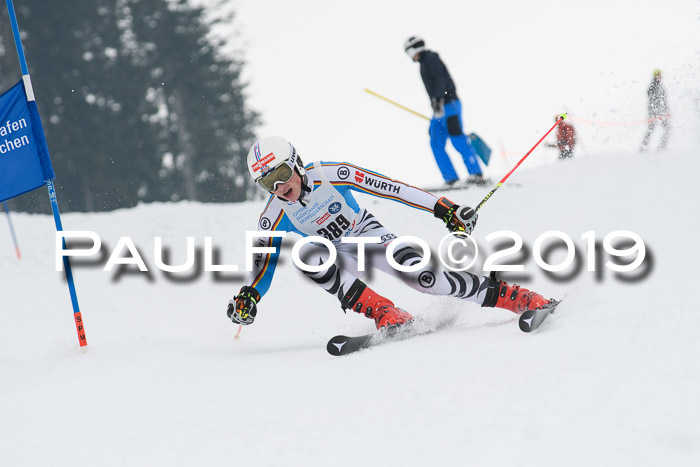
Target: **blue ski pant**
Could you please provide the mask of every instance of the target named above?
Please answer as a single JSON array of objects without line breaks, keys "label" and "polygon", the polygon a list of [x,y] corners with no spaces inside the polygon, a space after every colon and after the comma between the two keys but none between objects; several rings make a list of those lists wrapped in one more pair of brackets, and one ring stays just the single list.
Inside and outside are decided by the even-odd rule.
[{"label": "blue ski pant", "polygon": [[461,155],[469,173],[473,175],[481,175],[482,171],[478,161],[478,156],[469,139],[462,130],[461,103],[456,99],[444,104],[444,116],[431,119],[429,131],[431,147],[436,161],[443,177],[446,182],[457,180],[458,177],[445,149],[448,137],[454,147]]}]

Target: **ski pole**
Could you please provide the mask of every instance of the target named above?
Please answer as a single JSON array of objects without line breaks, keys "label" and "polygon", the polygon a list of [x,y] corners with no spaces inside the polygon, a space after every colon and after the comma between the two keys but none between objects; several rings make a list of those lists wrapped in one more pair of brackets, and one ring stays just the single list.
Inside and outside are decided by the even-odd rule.
[{"label": "ski pole", "polygon": [[479,204],[475,209],[477,212],[495,192],[509,177],[520,165],[532,152],[549,134],[559,123],[565,119],[567,115],[566,113],[562,113],[557,120],[553,126],[540,139],[520,160],[508,173],[486,196]]},{"label": "ski pole", "polygon": [[240,338],[240,334],[242,329],[242,324],[241,326],[240,324],[237,332],[234,337],[234,340],[238,340]]},{"label": "ski pole", "polygon": [[390,99],[376,93],[370,90],[365,88],[364,91],[381,99],[402,109],[417,116],[430,121],[430,118],[422,114],[400,104]]},{"label": "ski pole", "polygon": [[9,227],[11,234],[12,239],[15,247],[16,254],[18,259],[21,259],[21,254],[20,249],[18,244],[13,226],[10,215],[10,213],[7,201],[6,200],[3,204],[4,209],[6,213]]}]

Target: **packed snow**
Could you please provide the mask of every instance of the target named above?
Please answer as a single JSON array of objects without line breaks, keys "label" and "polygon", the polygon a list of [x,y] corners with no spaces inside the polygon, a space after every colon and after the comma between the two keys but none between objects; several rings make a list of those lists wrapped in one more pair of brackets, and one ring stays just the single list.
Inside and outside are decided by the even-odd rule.
[{"label": "packed snow", "polygon": [[[341,311],[338,302],[296,271],[290,255],[294,235],[288,239],[270,292],[260,302],[257,320],[234,339],[238,327],[225,317],[226,302],[237,292],[245,273],[202,273],[178,282],[155,267],[153,237],[158,235],[172,252],[167,264],[184,263],[188,235],[201,250],[207,236],[220,253],[216,263],[244,265],[245,230],[253,230],[264,201],[222,205],[191,203],[148,205],[108,213],[63,215],[64,229],[95,231],[103,241],[101,256],[74,259],[74,273],[89,346],[87,353],[80,353],[64,274],[55,271],[55,232],[51,215],[12,214],[23,257],[16,259],[7,225],[0,227],[2,290],[0,302],[0,465],[244,465],[248,466],[459,465],[658,465],[693,466],[700,460],[700,408],[696,393],[700,383],[700,316],[694,291],[698,281],[696,244],[698,187],[691,180],[700,167],[696,151],[640,154],[603,153],[547,165],[525,163],[482,208],[474,237],[487,254],[494,249],[484,237],[502,229],[520,234],[529,252],[505,258],[502,262],[523,262],[525,271],[514,278],[547,296],[567,298],[535,334],[520,332],[516,315],[504,310],[482,308],[459,300],[422,295],[380,272],[368,278],[372,287],[426,321],[457,315],[456,325],[436,333],[369,349],[343,358],[328,356],[324,345],[332,335],[366,333],[374,328],[370,319]],[[594,230],[597,241],[616,230],[633,231],[643,239],[648,255],[638,271],[616,274],[603,264],[611,258],[604,251],[598,271],[588,272],[585,233]],[[360,201],[397,235],[417,235],[435,246],[446,232],[440,221],[421,211],[361,194]],[[561,282],[547,277],[532,259],[534,239],[549,230],[561,230],[576,243],[580,269],[556,274],[572,276]],[[128,266],[126,275],[102,270],[121,237],[131,237],[150,273]],[[489,186],[444,193],[457,202],[475,205],[488,193]],[[681,168],[692,177],[680,179],[666,176],[668,166]],[[564,259],[563,247],[549,261],[554,264]],[[299,149],[309,162],[316,156]]]}]

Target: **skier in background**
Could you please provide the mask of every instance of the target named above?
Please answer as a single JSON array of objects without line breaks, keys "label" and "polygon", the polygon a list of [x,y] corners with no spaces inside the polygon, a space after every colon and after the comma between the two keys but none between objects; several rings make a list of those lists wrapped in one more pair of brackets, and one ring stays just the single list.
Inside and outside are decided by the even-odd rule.
[{"label": "skier in background", "polygon": [[467,182],[482,185],[486,183],[483,176],[476,151],[472,146],[468,136],[464,134],[462,129],[461,104],[458,98],[455,85],[449,72],[437,53],[426,49],[424,40],[417,36],[412,36],[404,44],[404,49],[414,62],[419,62],[421,76],[430,100],[434,114],[431,120],[429,130],[431,147],[436,161],[446,184],[451,185],[458,181],[458,177],[445,149],[448,136],[456,150],[461,154],[470,176]]},{"label": "skier in background", "polygon": [[556,144],[548,143],[544,144],[548,147],[557,148],[559,151],[559,159],[562,160],[572,157],[574,148],[576,143],[576,133],[573,126],[569,123],[562,119],[560,121],[560,114],[555,115],[555,121],[559,120],[556,136]]},{"label": "skier in background", "polygon": [[[352,310],[374,320],[376,327],[380,330],[410,322],[413,318],[411,314],[396,307],[393,302],[374,291],[360,279],[366,274],[358,266],[358,245],[340,242],[342,238],[373,237],[378,241],[366,244],[366,255],[369,265],[396,277],[415,290],[434,295],[451,296],[486,307],[503,308],[519,314],[526,310],[540,308],[550,302],[541,295],[490,277],[479,277],[466,272],[446,271],[428,264],[413,272],[398,271],[385,259],[386,248],[397,237],[357,202],[350,191],[355,191],[394,201],[431,214],[445,223],[448,231],[471,234],[478,216],[473,209],[455,204],[446,198],[438,198],[430,193],[346,162],[317,162],[304,166],[293,145],[281,137],[266,137],[256,142],[249,151],[247,158],[249,173],[259,187],[271,195],[259,219],[259,230],[294,232],[302,236],[322,236],[335,244],[337,259],[328,269],[318,272],[302,271],[326,291],[337,297],[343,310]],[[259,254],[254,259],[253,269],[238,294],[228,304],[227,315],[235,323],[247,325],[253,322],[257,314],[257,305],[270,287],[280,252],[281,237],[261,237],[258,241],[259,247],[275,247],[275,253]],[[404,244],[393,253],[394,260],[402,266],[412,266],[422,261],[422,255],[408,244]],[[329,256],[329,249],[307,244],[303,259],[307,265],[325,264]]]},{"label": "skier in background", "polygon": [[666,98],[666,92],[661,82],[662,74],[660,69],[656,69],[653,74],[653,79],[647,92],[648,98],[648,127],[639,152],[643,152],[647,150],[653,132],[657,123],[660,123],[664,130],[659,148],[661,150],[666,149],[670,134],[670,116]]}]

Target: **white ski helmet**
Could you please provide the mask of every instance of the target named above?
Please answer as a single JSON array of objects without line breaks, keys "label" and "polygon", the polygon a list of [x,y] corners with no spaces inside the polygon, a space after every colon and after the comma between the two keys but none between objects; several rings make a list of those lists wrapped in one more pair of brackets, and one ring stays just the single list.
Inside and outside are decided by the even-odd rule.
[{"label": "white ski helmet", "polygon": [[411,36],[406,40],[404,44],[404,48],[409,57],[413,58],[417,54],[425,50],[425,42],[421,37],[417,36]]},{"label": "white ski helmet", "polygon": [[262,138],[254,143],[247,155],[247,165],[250,175],[259,187],[270,192],[274,191],[278,182],[285,183],[292,177],[295,168],[302,178],[306,173],[303,164],[294,146],[282,137],[270,136]]}]

